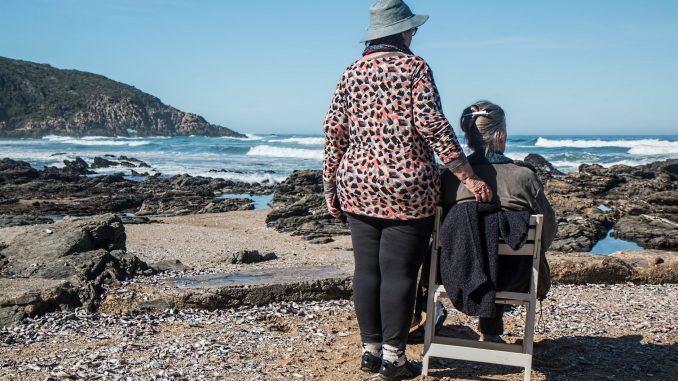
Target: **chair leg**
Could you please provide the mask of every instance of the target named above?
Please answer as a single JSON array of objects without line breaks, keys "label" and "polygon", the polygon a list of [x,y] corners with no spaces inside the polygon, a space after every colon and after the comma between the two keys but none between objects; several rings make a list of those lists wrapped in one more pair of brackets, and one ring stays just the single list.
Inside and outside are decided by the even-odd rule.
[{"label": "chair leg", "polygon": [[531,373],[532,367],[531,365],[532,359],[530,358],[528,363],[524,371],[524,381],[530,381],[531,377]]},{"label": "chair leg", "polygon": [[422,374],[423,376],[427,376],[428,375],[428,371],[430,359],[430,357],[428,354],[424,354],[422,361]]}]

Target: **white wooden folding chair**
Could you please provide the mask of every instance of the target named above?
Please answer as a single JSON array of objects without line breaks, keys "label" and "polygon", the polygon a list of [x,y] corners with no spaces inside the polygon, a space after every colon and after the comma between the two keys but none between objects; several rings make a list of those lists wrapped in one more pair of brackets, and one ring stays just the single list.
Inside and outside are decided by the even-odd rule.
[{"label": "white wooden folding chair", "polygon": [[[503,292],[496,292],[496,304],[524,305],[526,310],[524,337],[521,344],[499,343],[447,337],[436,335],[433,319],[428,318],[437,314],[428,312],[425,330],[425,343],[422,374],[427,376],[431,357],[454,359],[524,367],[524,380],[529,381],[531,375],[537,287],[539,266],[543,215],[531,215],[530,220],[530,225],[527,243],[517,251],[512,250],[508,245],[500,242],[498,249],[498,255],[513,255],[532,256],[532,274],[529,293]],[[438,207],[436,213],[431,257],[427,307],[427,311],[433,312],[438,298],[442,296],[447,296],[444,286],[439,283],[438,275],[440,246],[440,230],[442,214],[442,208]]]}]

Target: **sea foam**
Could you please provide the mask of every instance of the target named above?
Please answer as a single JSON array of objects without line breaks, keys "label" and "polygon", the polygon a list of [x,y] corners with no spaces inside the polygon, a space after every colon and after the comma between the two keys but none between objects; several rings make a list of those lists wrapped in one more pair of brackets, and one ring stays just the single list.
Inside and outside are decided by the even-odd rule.
[{"label": "sea foam", "polygon": [[293,137],[291,138],[279,139],[275,139],[269,140],[269,142],[286,143],[292,143],[304,145],[324,145],[325,139],[321,137]]},{"label": "sea foam", "polygon": [[52,135],[47,135],[41,139],[56,143],[87,146],[124,146],[133,147],[146,145],[151,143],[150,141],[137,138],[117,137],[115,138],[98,136],[94,136],[78,138]]},{"label": "sea foam", "polygon": [[295,148],[277,147],[266,145],[258,145],[253,147],[247,152],[247,156],[273,157],[288,158],[311,159],[322,160],[323,156],[323,150],[316,150]]},{"label": "sea foam", "polygon": [[[577,148],[591,148],[614,147],[628,148],[645,147],[652,147],[660,149],[665,148],[674,150],[678,150],[678,142],[665,140],[655,139],[620,140],[607,140],[597,139],[589,140],[585,139],[581,140],[567,139],[551,139],[539,137],[535,143],[535,147],[554,148],[564,147]],[[671,153],[676,151],[666,152]]]}]

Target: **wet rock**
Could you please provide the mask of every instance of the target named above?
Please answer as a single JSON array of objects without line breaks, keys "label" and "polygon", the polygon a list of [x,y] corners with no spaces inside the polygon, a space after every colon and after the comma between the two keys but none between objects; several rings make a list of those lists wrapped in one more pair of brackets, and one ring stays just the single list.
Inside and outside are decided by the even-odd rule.
[{"label": "wet rock", "polygon": [[237,198],[235,199],[222,199],[213,201],[208,204],[197,213],[201,214],[206,213],[219,213],[232,211],[239,210],[253,210],[254,208],[253,201],[248,198]]},{"label": "wet rock", "polygon": [[609,217],[602,213],[597,212],[593,212],[589,214],[563,214],[556,212],[558,224],[558,230],[555,239],[549,250],[568,252],[585,252],[590,251],[597,242],[605,237],[608,231],[612,227],[612,222]]},{"label": "wet rock", "polygon": [[[254,194],[269,194],[273,188],[259,185],[248,186],[218,179],[180,175],[162,179],[157,174],[147,177],[143,182],[127,180],[123,173],[103,176],[89,177],[75,173],[64,168],[48,167],[38,173],[38,178],[28,180],[24,177],[8,176],[10,180],[4,183],[0,182],[0,214],[11,215],[41,215],[48,214],[81,216],[112,212],[117,213],[134,213],[138,215],[161,215],[166,216],[196,213],[213,213],[237,210],[248,210],[253,208],[251,199],[236,199],[222,200],[217,198],[217,193],[222,193],[231,186],[243,191],[247,190]],[[22,166],[13,161],[13,166]]]},{"label": "wet rock", "polygon": [[81,157],[76,157],[73,161],[67,160],[63,160],[66,170],[72,173],[81,175],[94,174],[95,172],[89,170],[89,166]]},{"label": "wet rock", "polygon": [[135,171],[136,170],[131,170],[130,173],[131,176],[140,177],[145,177],[149,176],[149,173],[147,172],[143,172],[143,173]]},{"label": "wet rock", "polygon": [[23,161],[17,161],[7,158],[0,160],[0,183],[12,181],[18,183],[22,183],[39,177],[41,174],[28,163]]},{"label": "wet rock", "polygon": [[151,166],[145,162],[139,159],[132,157],[130,157],[123,155],[117,157],[117,160],[120,161],[131,163],[137,163],[131,165],[137,167],[142,167],[151,168]]},{"label": "wet rock", "polygon": [[8,215],[2,214],[0,217],[0,228],[7,227],[20,226],[40,224],[49,224],[53,223],[53,220],[49,218],[31,215]]},{"label": "wet rock", "polygon": [[243,250],[233,253],[230,262],[232,264],[248,264],[260,262],[273,260],[278,258],[274,252],[271,252],[261,255],[258,250]]},{"label": "wet rock", "polygon": [[641,215],[637,216],[627,216],[623,217],[615,224],[612,236],[622,239],[636,242],[645,248],[653,249],[674,250],[678,249],[678,223],[665,218],[647,215]]},{"label": "wet rock", "polygon": [[91,166],[91,168],[107,168],[118,165],[119,164],[115,162],[101,157],[95,157]]}]

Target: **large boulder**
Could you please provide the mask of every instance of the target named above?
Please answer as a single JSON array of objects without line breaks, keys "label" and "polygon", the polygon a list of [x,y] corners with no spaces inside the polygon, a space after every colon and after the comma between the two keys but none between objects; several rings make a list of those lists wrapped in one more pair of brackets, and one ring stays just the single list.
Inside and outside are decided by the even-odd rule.
[{"label": "large boulder", "polygon": [[0,184],[7,182],[17,182],[19,183],[28,181],[39,177],[41,174],[28,163],[23,161],[16,161],[8,158],[0,159]]},{"label": "large boulder", "polygon": [[272,227],[281,232],[286,232],[301,236],[313,243],[323,243],[332,242],[332,235],[344,235],[349,234],[348,227],[335,219],[328,213],[323,195],[322,174],[321,170],[296,170],[286,180],[279,185],[270,204],[272,208],[266,219],[267,226]]},{"label": "large boulder", "polygon": [[547,160],[542,156],[538,154],[530,153],[524,158],[522,162],[516,161],[525,165],[532,169],[538,175],[544,185],[548,182],[552,178],[564,175],[564,173],[560,171],[556,168]]},{"label": "large boulder", "polygon": [[40,225],[30,228],[16,237],[12,243],[1,252],[10,262],[4,271],[16,276],[30,276],[40,271],[44,268],[49,268],[63,258],[74,258],[82,253],[102,249],[109,251],[125,249],[126,236],[122,221],[115,215],[110,214],[91,218],[67,218],[60,222],[45,227]]},{"label": "large boulder", "polygon": [[0,247],[0,320],[0,326],[12,324],[26,317],[57,310],[70,309],[83,306],[89,310],[95,310],[104,285],[127,279],[139,273],[149,274],[153,272],[143,261],[125,251],[126,237],[124,227],[119,217],[109,214],[85,218],[67,218],[62,221],[46,226],[42,225],[32,226],[17,236],[4,247]]}]

